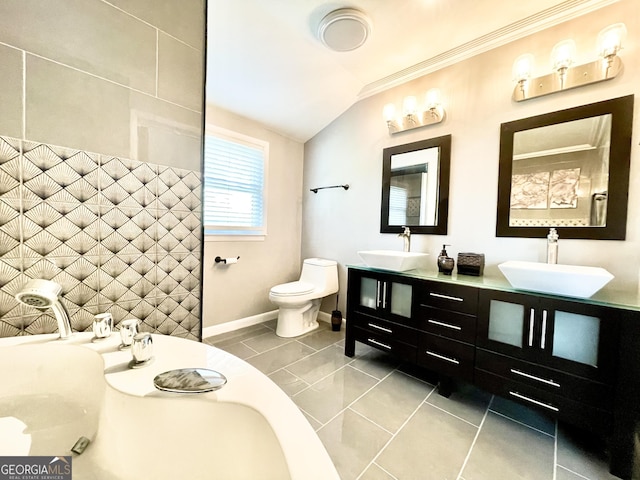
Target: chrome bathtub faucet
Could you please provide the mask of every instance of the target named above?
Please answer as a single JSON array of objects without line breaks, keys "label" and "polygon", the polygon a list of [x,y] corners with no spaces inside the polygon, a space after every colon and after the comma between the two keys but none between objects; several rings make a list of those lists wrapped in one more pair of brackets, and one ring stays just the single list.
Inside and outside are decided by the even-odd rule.
[{"label": "chrome bathtub faucet", "polygon": [[60,300],[60,295],[62,291],[61,285],[55,282],[43,279],[32,279],[27,282],[15,296],[16,300],[25,305],[30,306],[43,311],[50,307],[53,311],[58,325],[59,338],[64,339],[71,337],[72,331],[69,316],[66,309]]},{"label": "chrome bathtub faucet", "polygon": [[150,333],[141,332],[134,335],[131,350],[133,359],[130,364],[131,368],[139,368],[147,365],[153,361],[153,340]]}]

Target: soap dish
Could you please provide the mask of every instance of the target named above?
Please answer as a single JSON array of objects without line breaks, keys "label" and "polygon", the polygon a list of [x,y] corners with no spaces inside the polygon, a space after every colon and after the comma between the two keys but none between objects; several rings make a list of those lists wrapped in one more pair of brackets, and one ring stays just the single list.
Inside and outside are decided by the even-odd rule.
[{"label": "soap dish", "polygon": [[204,393],[217,390],[226,384],[227,380],[225,376],[218,372],[212,370],[200,368],[185,368],[168,371],[157,375],[154,379],[154,385],[158,390],[176,393]]}]

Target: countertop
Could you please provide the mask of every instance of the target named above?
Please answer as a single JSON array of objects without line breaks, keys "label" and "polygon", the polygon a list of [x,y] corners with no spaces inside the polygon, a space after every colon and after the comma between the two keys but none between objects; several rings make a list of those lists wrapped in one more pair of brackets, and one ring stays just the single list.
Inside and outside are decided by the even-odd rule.
[{"label": "countertop", "polygon": [[564,296],[559,296],[543,293],[514,289],[503,275],[493,275],[473,276],[454,273],[446,275],[435,270],[424,269],[417,269],[401,272],[372,268],[362,264],[347,265],[347,268],[375,272],[398,275],[403,277],[434,281],[494,290],[518,293],[533,293],[540,296],[575,301],[590,304],[618,308],[635,311],[640,311],[640,296],[638,290],[619,290],[606,286],[589,298],[580,298]]}]

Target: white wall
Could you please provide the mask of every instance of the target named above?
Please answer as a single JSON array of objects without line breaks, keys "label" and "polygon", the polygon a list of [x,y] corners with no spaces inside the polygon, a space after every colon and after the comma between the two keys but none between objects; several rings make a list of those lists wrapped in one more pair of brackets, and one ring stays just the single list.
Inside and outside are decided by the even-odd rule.
[{"label": "white wall", "polygon": [[[202,317],[204,328],[243,318],[261,314],[276,309],[268,300],[269,289],[274,285],[298,279],[300,270],[303,154],[303,145],[271,131],[255,122],[209,105],[206,111],[207,125],[214,125],[269,142],[269,146],[267,234],[265,241],[251,241],[217,242],[205,240],[203,267]],[[215,264],[214,259],[218,255],[222,257],[241,256],[240,261],[236,264],[225,266]]]},{"label": "white wall", "polygon": [[[379,234],[380,218],[382,148],[452,133],[451,177],[448,236],[418,235],[412,236],[412,251],[431,253],[433,270],[442,243],[452,244],[447,251],[455,258],[460,251],[483,252],[486,258],[485,274],[501,275],[495,265],[509,259],[546,261],[546,239],[495,238],[500,123],[630,94],[636,94],[632,145],[627,241],[560,240],[560,263],[604,266],[616,276],[611,288],[637,288],[640,262],[640,148],[638,142],[640,131],[640,55],[640,1],[623,0],[618,3],[462,62],[359,102],[305,144],[302,257],[318,256],[337,259],[340,266],[340,306],[344,311],[346,298],[346,264],[361,263],[356,251],[375,248],[402,249],[402,241],[396,234]],[[550,52],[555,43],[568,38],[576,40],[580,64],[593,59],[597,34],[603,27],[623,21],[629,32],[621,56],[624,63],[624,71],[614,80],[519,103],[510,100],[514,85],[511,76],[512,63],[519,54],[530,52],[536,57],[537,75],[548,74]],[[390,136],[382,119],[382,107],[391,101],[398,105],[406,94],[420,95],[433,87],[441,88],[447,113],[445,121],[438,125]],[[308,188],[339,183],[351,184],[350,190],[328,190],[313,194]],[[324,302],[323,312],[334,308],[335,297]]]}]

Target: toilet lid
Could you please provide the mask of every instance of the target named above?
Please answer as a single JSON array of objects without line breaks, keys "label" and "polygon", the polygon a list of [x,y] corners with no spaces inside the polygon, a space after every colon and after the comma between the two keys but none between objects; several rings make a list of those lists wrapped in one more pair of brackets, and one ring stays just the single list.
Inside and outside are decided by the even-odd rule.
[{"label": "toilet lid", "polygon": [[313,291],[314,285],[306,282],[296,281],[275,286],[271,289],[271,293],[275,295],[290,296],[307,294]]}]

